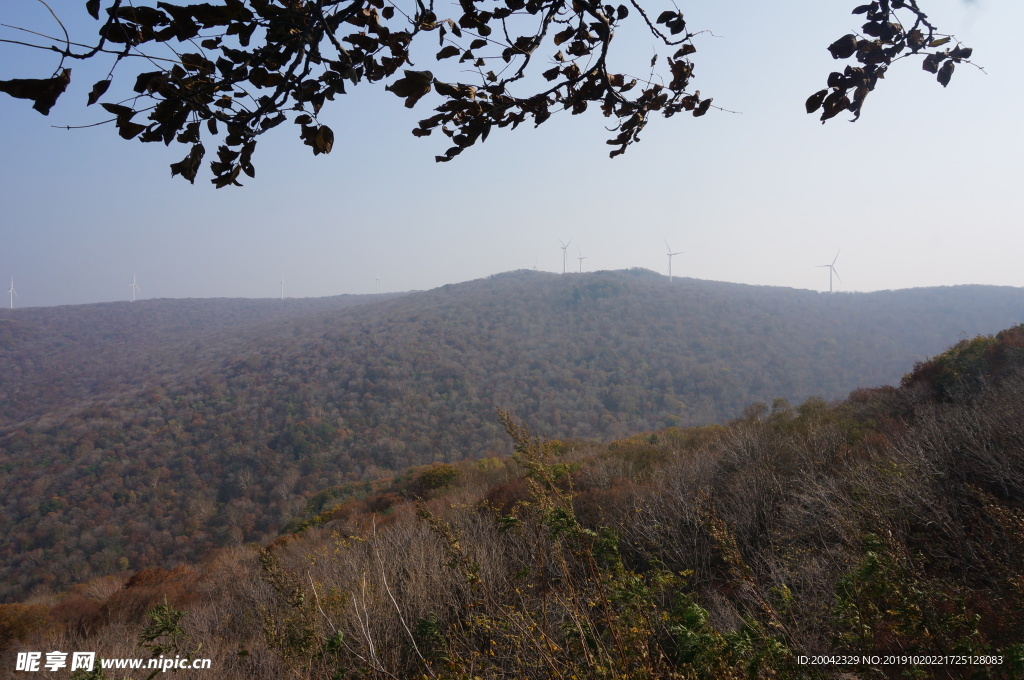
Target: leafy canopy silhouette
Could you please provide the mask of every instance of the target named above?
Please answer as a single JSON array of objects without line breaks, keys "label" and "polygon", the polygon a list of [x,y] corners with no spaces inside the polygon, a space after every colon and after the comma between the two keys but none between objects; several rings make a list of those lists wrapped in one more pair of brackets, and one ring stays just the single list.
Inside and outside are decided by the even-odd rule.
[{"label": "leafy canopy silhouette", "polygon": [[[439,16],[434,0],[228,0],[194,4],[139,0],[86,0],[86,10],[100,24],[94,44],[74,43],[56,13],[50,10],[63,32],[63,39],[27,30],[29,41],[2,40],[57,53],[60,61],[50,78],[0,80],[0,92],[35,102],[32,107],[46,116],[71,81],[70,60],[112,59],[108,77],[92,86],[87,105],[101,104],[124,139],[189,145],[187,156],[170,166],[173,174],[194,182],[211,140],[220,141],[210,166],[215,186],[239,185],[241,173],[254,177],[253,155],[260,135],[289,120],[299,126],[300,139],[316,155],[332,151],[335,133],[318,118],[325,105],[359,84],[382,82],[410,108],[432,91],[441,104],[411,132],[420,138],[440,129],[452,145],[435,160],[445,163],[487,136],[493,128],[514,128],[527,121],[539,126],[555,112],[584,113],[592,104],[613,120],[610,157],[625,153],[654,114],[704,116],[712,106],[712,99],[690,90],[697,36],[677,8],[656,13],[636,0],[615,6],[591,0],[459,0],[450,17]],[[971,51],[937,30],[915,0],[878,0],[852,10],[866,19],[859,34],[847,34],[827,47],[835,59],[851,62],[805,102],[808,114],[822,109],[822,122],[848,110],[858,119],[865,99],[895,60],[917,55],[943,86],[949,83],[955,64],[970,60]],[[632,76],[611,65],[611,50],[616,29],[628,21],[640,22],[671,54],[661,61],[656,53],[647,76]],[[434,34],[439,43],[435,61],[456,60],[470,74],[469,82],[440,80],[430,70],[412,70],[410,52],[426,50],[427,34]],[[116,77],[133,85],[131,94],[115,102],[100,102]]]}]

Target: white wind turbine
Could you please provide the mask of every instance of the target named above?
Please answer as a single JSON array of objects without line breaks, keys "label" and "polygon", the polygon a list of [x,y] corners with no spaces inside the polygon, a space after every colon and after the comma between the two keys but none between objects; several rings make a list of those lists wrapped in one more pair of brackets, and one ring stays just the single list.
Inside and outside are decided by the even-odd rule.
[{"label": "white wind turbine", "polygon": [[563,244],[559,238],[559,242],[562,244],[561,247],[563,251],[563,274],[567,273],[566,272],[567,253],[566,250],[571,243],[572,238],[567,242]]},{"label": "white wind turbine", "polygon": [[679,254],[683,254],[684,251],[674,252],[671,251],[671,248],[665,239],[665,244],[667,248],[667,253],[669,260],[668,270],[669,274],[669,280],[672,281],[672,257]]},{"label": "white wind turbine", "polygon": [[284,298],[284,291],[285,285],[284,276],[282,275],[280,283],[280,294],[282,301]]},{"label": "white wind turbine", "polygon": [[581,249],[578,249],[579,255],[577,259],[579,260],[579,273],[582,273],[582,263],[584,259],[587,259],[587,256],[582,256],[582,252]]},{"label": "white wind turbine", "polygon": [[13,302],[14,298],[17,294],[14,285],[14,278],[12,274],[11,280],[11,284],[8,292],[10,297],[10,309],[14,310],[13,309]]},{"label": "white wind turbine", "polygon": [[137,283],[137,276],[133,273],[133,280],[129,287],[132,289],[132,302],[136,301],[136,292],[141,291],[141,287]]},{"label": "white wind turbine", "polygon": [[375,283],[376,285],[375,290],[375,294],[379,294],[379,286],[380,278],[378,274],[375,278]]},{"label": "white wind turbine", "polygon": [[835,274],[835,278],[841,281],[841,279],[838,274],[834,266],[842,249],[840,248],[831,264],[826,264],[817,266],[820,268],[826,267],[829,268],[830,276],[830,285],[829,289],[830,295],[833,291],[833,283],[832,278]]}]

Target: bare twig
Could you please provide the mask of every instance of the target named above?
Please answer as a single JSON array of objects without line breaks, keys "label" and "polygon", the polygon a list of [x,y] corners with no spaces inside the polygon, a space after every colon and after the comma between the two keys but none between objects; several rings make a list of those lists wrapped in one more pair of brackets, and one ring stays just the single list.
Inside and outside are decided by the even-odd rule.
[{"label": "bare twig", "polygon": [[432,677],[436,677],[435,673],[420,651],[414,637],[405,620],[397,601],[392,593],[387,581],[383,562],[376,544],[376,527],[374,518],[373,527],[373,540],[371,544],[380,568],[382,580],[386,591],[394,606],[398,615],[399,619],[409,638],[413,648],[416,654],[424,664]]}]

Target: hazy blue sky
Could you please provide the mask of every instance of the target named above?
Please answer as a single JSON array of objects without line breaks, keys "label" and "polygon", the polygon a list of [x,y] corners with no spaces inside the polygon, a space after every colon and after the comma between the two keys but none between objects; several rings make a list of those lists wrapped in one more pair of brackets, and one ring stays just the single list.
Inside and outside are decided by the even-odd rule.
[{"label": "hazy blue sky", "polygon": [[[440,135],[417,140],[408,131],[431,113],[429,97],[409,112],[397,97],[372,86],[359,86],[321,118],[338,133],[333,154],[314,158],[298,140],[296,125],[283,125],[262,140],[256,159],[257,177],[241,188],[213,190],[206,170],[193,186],[171,175],[167,165],[185,155],[186,148],[122,141],[110,126],[65,132],[49,126],[101,121],[103,110],[83,107],[89,88],[110,66],[74,64],[73,85],[47,118],[31,110],[30,103],[0,95],[0,201],[0,281],[15,276],[18,306],[68,304],[127,299],[134,272],[145,297],[277,297],[282,274],[290,297],[372,292],[379,274],[381,291],[424,289],[518,268],[562,271],[560,240],[572,239],[569,268],[577,271],[580,248],[585,271],[643,267],[667,274],[664,238],[677,251],[672,273],[705,279],[828,290],[827,263],[840,247],[837,290],[857,291],[972,283],[1024,286],[1022,214],[1024,58],[1016,33],[1024,23],[1024,4],[1016,0],[920,0],[934,22],[972,47],[987,73],[961,65],[945,90],[914,61],[899,62],[868,100],[861,122],[849,124],[842,115],[825,126],[803,112],[804,101],[835,66],[825,46],[861,24],[849,12],[855,2],[718,0],[679,2],[691,25],[715,32],[698,40],[694,86],[735,114],[713,111],[703,118],[656,119],[623,158],[607,159],[605,119],[596,112],[554,117],[541,128],[500,131],[447,165],[432,160],[447,147]],[[0,44],[0,78],[49,76],[57,61],[47,54]],[[34,0],[6,0],[0,8],[0,22],[52,29]],[[633,63],[648,62],[655,43],[647,37],[627,35],[619,47]],[[91,28],[82,3],[66,3],[74,28]]]}]

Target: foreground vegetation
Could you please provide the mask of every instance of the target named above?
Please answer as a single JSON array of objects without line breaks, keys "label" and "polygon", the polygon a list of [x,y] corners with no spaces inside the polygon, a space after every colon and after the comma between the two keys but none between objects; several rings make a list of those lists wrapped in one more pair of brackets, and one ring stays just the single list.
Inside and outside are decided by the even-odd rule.
[{"label": "foreground vegetation", "polygon": [[[348,484],[326,490],[312,500],[290,531],[270,546],[229,548],[204,564],[95,580],[65,594],[0,606],[0,632],[6,660],[19,650],[94,650],[104,657],[140,657],[152,652],[209,657],[224,678],[652,678],[887,677],[1024,678],[1024,326],[1018,328],[964,342],[907,375],[901,387],[858,391],[841,403],[757,404],[728,426],[662,430],[603,445],[540,439],[508,413],[499,416],[517,452],[510,458],[422,467],[374,484]],[[895,656],[961,655],[977,665],[853,663],[845,667],[806,665],[800,659],[821,654]]]}]

